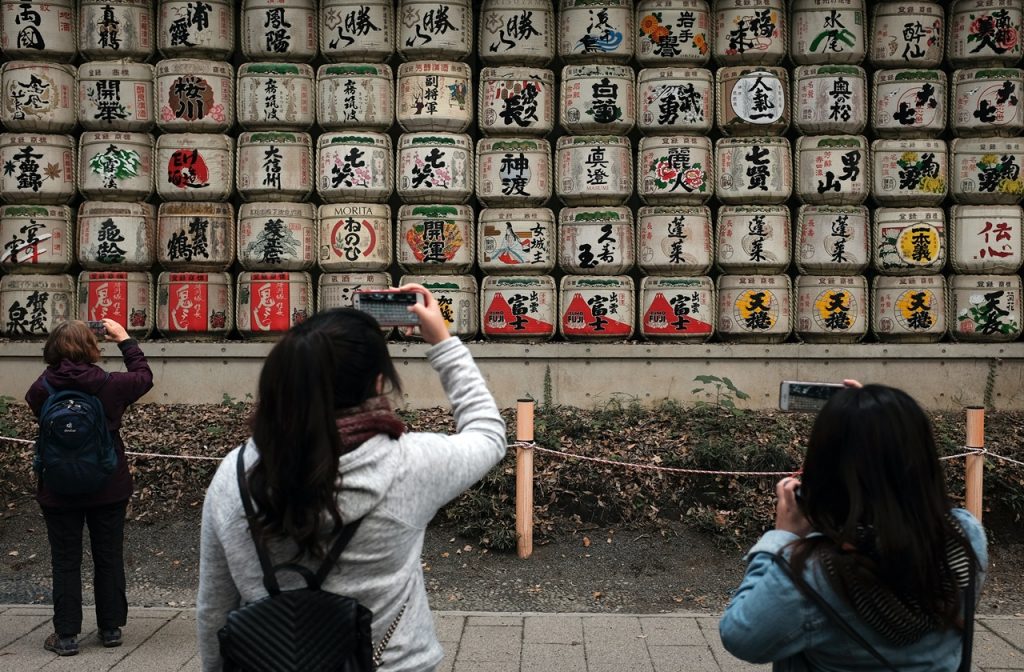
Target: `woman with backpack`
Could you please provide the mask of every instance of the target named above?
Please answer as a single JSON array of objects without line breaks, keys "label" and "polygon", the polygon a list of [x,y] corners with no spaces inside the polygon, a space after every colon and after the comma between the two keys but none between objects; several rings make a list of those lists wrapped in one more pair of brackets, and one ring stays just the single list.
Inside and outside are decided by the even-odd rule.
[{"label": "woman with backpack", "polygon": [[[107,319],[101,321],[104,340],[116,343],[122,355],[126,372],[105,372],[97,363],[102,358],[97,336],[86,322],[74,320],[65,322],[52,329],[42,351],[47,368],[27,391],[26,402],[41,422],[36,461],[39,475],[37,497],[47,526],[53,576],[54,632],[47,637],[43,647],[63,657],[78,654],[82,619],[82,565],[83,525],[88,525],[94,568],[94,594],[99,640],[107,648],[122,644],[121,627],[126,624],[127,608],[123,547],[125,514],[133,486],[120,433],[122,416],[128,407],[153,387],[153,375],[139,345],[115,320]],[[65,412],[76,412],[85,406],[85,421],[94,421],[96,435],[90,439],[101,454],[94,455],[92,446],[74,472],[48,465],[67,465],[58,453],[63,446],[49,438],[48,416],[61,411],[48,399],[68,398],[74,404]],[[90,402],[96,403],[97,418],[88,417]],[[101,478],[86,478],[100,473]]]},{"label": "woman with backpack", "polygon": [[724,648],[737,657],[755,663],[775,662],[774,670],[818,670],[836,672],[859,670],[924,670],[946,672],[969,669],[973,615],[987,567],[987,548],[983,526],[968,512],[950,504],[929,418],[910,396],[894,388],[847,381],[847,386],[829,400],[814,422],[800,479],[789,477],[777,483],[776,529],[768,532],[750,549],[746,574],[719,623]]},{"label": "woman with backpack", "polygon": [[[401,290],[422,292],[425,302],[409,308],[418,315],[420,335],[430,347],[425,353],[452,405],[456,434],[410,433],[392,409],[387,395],[400,392],[400,383],[380,325],[366,313],[346,308],[319,313],[293,328],[270,350],[260,376],[251,439],[226,457],[207,491],[203,512],[197,622],[202,670],[236,669],[225,664],[218,633],[228,621],[269,595],[264,576],[275,576],[284,594],[310,585],[298,572],[326,571],[319,588],[337,596],[345,596],[373,613],[368,646],[360,646],[361,634],[328,629],[327,640],[310,643],[302,653],[325,649],[355,665],[343,669],[370,669],[366,651],[383,647],[382,670],[431,671],[444,657],[429,608],[420,559],[426,526],[441,507],[484,476],[506,454],[506,429],[495,402],[466,345],[450,335],[436,299],[420,285],[407,285]],[[252,534],[266,547],[270,564],[294,563],[291,571],[264,572]],[[344,545],[346,532],[352,535],[336,564],[324,560],[337,540]],[[315,669],[264,660],[262,670]],[[243,504],[242,486],[250,496]],[[248,518],[246,504],[256,513]]]}]

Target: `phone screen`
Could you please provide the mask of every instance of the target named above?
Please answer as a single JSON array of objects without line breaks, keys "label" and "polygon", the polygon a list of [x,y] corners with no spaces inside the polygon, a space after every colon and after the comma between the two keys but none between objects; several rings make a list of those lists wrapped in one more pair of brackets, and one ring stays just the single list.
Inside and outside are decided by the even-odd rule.
[{"label": "phone screen", "polygon": [[783,381],[780,390],[780,409],[791,411],[816,411],[821,409],[833,395],[844,388],[843,384]]}]

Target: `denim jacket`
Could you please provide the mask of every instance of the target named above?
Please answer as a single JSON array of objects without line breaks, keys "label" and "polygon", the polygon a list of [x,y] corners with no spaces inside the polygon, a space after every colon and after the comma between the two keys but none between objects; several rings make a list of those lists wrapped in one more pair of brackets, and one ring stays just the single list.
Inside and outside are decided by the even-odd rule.
[{"label": "denim jacket", "polygon": [[[737,658],[754,663],[777,662],[774,669],[794,672],[810,669],[822,672],[876,671],[880,669],[876,659],[835,625],[819,608],[806,598],[765,552],[789,556],[788,545],[800,537],[790,532],[774,530],[763,535],[745,557],[749,562],[744,579],[732,598],[720,622],[720,634],[724,647]],[[804,578],[838,613],[855,630],[898,670],[909,672],[956,672],[961,658],[962,641],[961,632],[954,630],[930,632],[912,645],[896,647],[858,619],[856,613],[832,589],[820,566],[811,561],[804,570]],[[976,578],[976,597],[980,594],[988,561],[986,538],[981,524],[965,509],[954,509],[952,513],[964,531],[980,563],[981,569]]]}]

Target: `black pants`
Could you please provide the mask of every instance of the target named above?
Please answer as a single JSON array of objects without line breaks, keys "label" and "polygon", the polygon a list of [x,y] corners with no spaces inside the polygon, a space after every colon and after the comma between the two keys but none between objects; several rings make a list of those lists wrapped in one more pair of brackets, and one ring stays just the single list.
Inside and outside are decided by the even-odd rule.
[{"label": "black pants", "polygon": [[43,508],[50,546],[53,579],[54,629],[58,634],[75,635],[81,633],[82,617],[82,586],[81,571],[83,548],[83,525],[88,524],[94,568],[94,595],[98,629],[104,630],[125,626],[127,614],[126,584],[123,551],[124,526],[127,502],[112,505],[82,509],[59,509]]}]

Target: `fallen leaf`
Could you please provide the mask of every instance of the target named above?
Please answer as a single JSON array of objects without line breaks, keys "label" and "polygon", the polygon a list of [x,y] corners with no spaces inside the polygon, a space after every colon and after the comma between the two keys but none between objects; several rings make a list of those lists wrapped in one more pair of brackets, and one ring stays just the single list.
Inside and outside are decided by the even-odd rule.
[{"label": "fallen leaf", "polygon": [[8,553],[9,556],[11,556],[15,557],[19,555],[19,552],[16,550]]},{"label": "fallen leaf", "polygon": [[593,599],[601,599],[603,595],[603,593],[599,591],[595,591],[592,593]]},{"label": "fallen leaf", "polygon": [[583,538],[583,543],[584,547],[588,547],[591,545],[591,541],[589,537],[585,536]]}]

